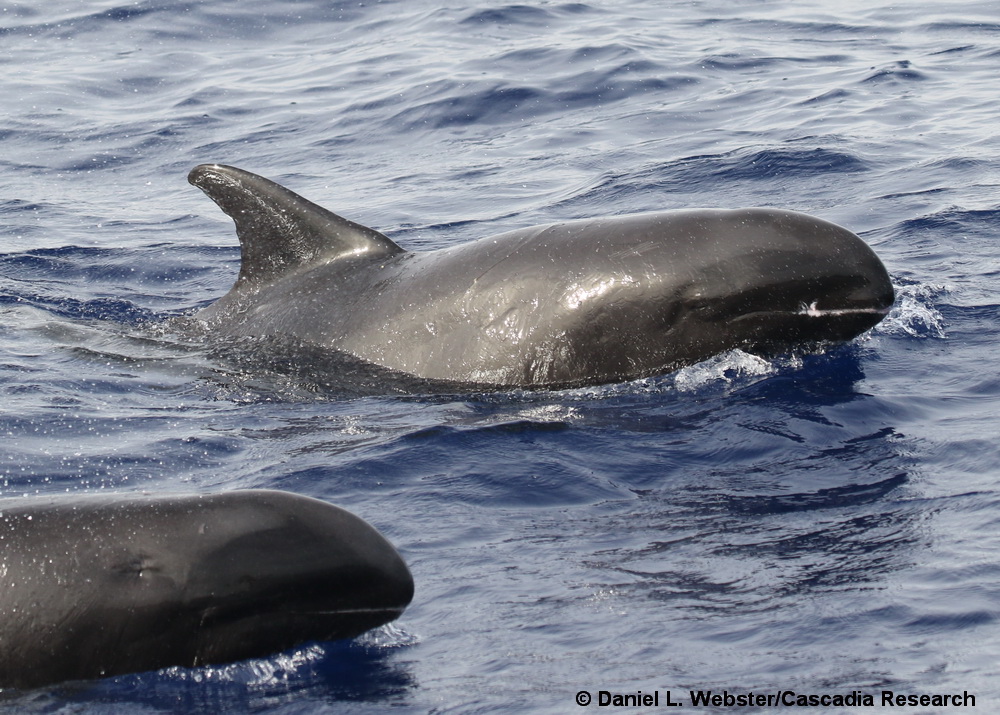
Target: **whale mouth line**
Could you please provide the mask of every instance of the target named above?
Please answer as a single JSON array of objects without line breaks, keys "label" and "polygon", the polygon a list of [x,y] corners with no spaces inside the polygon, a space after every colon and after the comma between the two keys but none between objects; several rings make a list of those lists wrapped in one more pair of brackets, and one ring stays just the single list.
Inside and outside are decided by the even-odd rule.
[{"label": "whale mouth line", "polygon": [[821,309],[817,308],[818,300],[810,304],[802,303],[796,314],[811,317],[828,317],[854,315],[875,315],[886,316],[890,311],[891,307],[879,308],[874,307],[833,309]]},{"label": "whale mouth line", "polygon": [[397,612],[401,614],[405,609],[405,606],[364,607],[347,608],[339,609],[315,609],[295,611],[301,615],[312,615],[319,616],[340,615],[371,614],[391,612]]}]

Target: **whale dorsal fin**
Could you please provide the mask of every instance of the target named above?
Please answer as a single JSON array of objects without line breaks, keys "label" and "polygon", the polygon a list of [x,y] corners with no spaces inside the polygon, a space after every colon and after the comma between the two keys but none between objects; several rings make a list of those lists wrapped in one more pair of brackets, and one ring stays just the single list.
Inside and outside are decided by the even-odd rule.
[{"label": "whale dorsal fin", "polygon": [[326,262],[349,256],[382,257],[405,251],[378,231],[347,220],[307,200],[278,184],[255,174],[230,166],[207,164],[195,167],[189,174],[188,181],[201,189],[228,215],[234,220],[241,246],[241,267],[237,285],[266,281],[295,268],[322,261]]}]

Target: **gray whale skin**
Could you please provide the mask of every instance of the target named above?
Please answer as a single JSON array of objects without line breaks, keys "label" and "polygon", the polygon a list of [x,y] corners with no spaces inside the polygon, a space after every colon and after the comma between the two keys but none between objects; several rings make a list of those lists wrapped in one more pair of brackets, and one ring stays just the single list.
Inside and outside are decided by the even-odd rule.
[{"label": "gray whale skin", "polygon": [[771,353],[802,345],[849,340],[881,321],[893,303],[895,293],[883,263],[861,239],[844,228],[808,215],[778,209],[694,209],[565,222],[517,230],[459,245],[421,253],[405,251],[381,233],[337,216],[273,182],[244,170],[220,165],[200,165],[188,177],[234,219],[241,246],[241,272],[229,293],[196,314],[213,336],[275,338],[348,354],[371,364],[424,379],[497,387],[555,388],[624,381],[668,372],[733,348]]},{"label": "gray whale skin", "polygon": [[195,666],[266,656],[308,641],[350,638],[399,616],[413,596],[413,580],[406,565],[393,546],[363,519],[325,502],[280,491],[248,490],[206,495],[149,496],[122,494],[0,499],[0,687],[29,688],[70,680],[87,679],[175,666]]}]

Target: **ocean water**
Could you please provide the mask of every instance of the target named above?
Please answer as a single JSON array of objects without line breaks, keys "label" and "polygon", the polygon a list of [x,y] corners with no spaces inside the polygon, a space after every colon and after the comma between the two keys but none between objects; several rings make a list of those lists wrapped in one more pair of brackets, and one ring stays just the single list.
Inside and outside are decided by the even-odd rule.
[{"label": "ocean water", "polygon": [[[147,0],[133,2],[33,0],[0,7],[0,496],[107,491],[213,491],[257,487],[285,489],[329,500],[366,518],[396,544],[413,569],[417,595],[402,619],[353,641],[313,644],[266,659],[199,669],[180,668],[0,695],[3,712],[70,713],[586,712],[598,708],[599,691],[652,694],[685,703],[671,712],[729,711],[692,705],[689,691],[875,695],[876,707],[826,707],[822,712],[881,712],[880,694],[971,693],[986,711],[1000,700],[1000,492],[998,326],[1000,140],[996,131],[1000,14],[995,3],[638,1],[493,3]],[[898,303],[884,323],[847,346],[770,361],[732,352],[668,376],[570,391],[443,395],[350,393],[308,372],[233,361],[164,327],[229,290],[240,257],[232,223],[184,177],[201,162],[227,163],[260,173],[415,250],[443,247],[500,231],[565,219],[698,206],[775,206],[813,213],[857,231],[882,256],[898,289]]]}]

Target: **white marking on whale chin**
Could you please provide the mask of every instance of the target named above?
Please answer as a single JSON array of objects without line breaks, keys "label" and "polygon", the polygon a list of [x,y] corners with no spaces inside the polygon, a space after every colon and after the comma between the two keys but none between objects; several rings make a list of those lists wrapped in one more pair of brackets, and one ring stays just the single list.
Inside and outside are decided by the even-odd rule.
[{"label": "white marking on whale chin", "polygon": [[888,314],[890,308],[859,308],[837,309],[820,309],[817,307],[818,301],[815,301],[810,304],[801,303],[799,311],[795,314],[813,317],[825,317],[849,315],[869,314],[884,315]]}]

